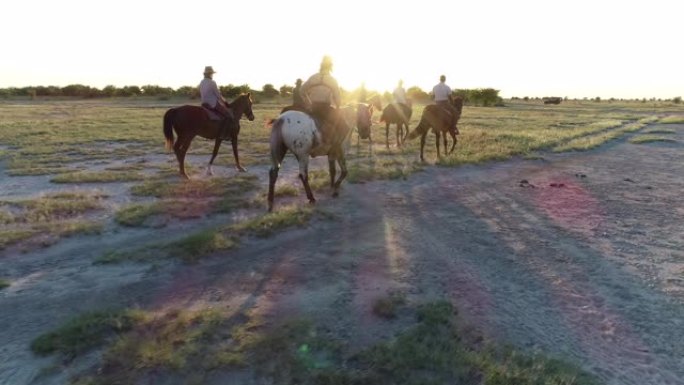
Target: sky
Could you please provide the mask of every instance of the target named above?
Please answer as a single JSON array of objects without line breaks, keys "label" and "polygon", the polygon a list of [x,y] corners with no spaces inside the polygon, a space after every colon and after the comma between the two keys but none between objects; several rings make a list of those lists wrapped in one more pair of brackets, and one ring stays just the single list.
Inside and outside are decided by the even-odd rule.
[{"label": "sky", "polygon": [[401,78],[406,87],[417,86],[429,92],[443,73],[452,88],[496,88],[503,97],[543,96],[621,98],[670,98],[684,95],[684,57],[682,19],[684,3],[678,0],[571,0],[406,1],[362,0],[327,1],[291,0],[153,1],[5,0],[0,17],[0,88],[13,87],[82,84],[97,87],[153,84],[167,87],[196,86],[201,80],[204,67],[209,64],[218,72],[213,76],[219,85],[248,84],[255,90],[268,83],[278,88],[316,73],[323,55],[330,55],[334,62],[333,74],[344,89],[352,90],[364,82],[367,88],[381,91],[393,89]]}]

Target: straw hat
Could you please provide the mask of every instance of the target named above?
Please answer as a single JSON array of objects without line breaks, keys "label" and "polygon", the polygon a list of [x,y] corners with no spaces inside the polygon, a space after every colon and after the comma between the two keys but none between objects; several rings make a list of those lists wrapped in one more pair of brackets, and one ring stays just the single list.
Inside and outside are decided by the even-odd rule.
[{"label": "straw hat", "polygon": [[204,70],[204,74],[206,75],[207,74],[213,74],[217,72],[213,70],[212,66],[206,66]]}]

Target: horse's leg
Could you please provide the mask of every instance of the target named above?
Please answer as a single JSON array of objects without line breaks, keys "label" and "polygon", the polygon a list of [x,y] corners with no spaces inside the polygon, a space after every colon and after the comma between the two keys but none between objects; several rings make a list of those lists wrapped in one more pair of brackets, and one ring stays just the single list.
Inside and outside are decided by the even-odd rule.
[{"label": "horse's leg", "polygon": [[396,136],[397,148],[399,148],[403,145],[401,145],[400,134],[401,126],[402,125],[398,124],[396,126]]},{"label": "horse's leg", "polygon": [[287,151],[287,148],[281,144],[271,149],[272,166],[269,172],[269,181],[268,204],[268,211],[271,212],[273,208],[274,198],[274,189],[280,167]]},{"label": "horse's leg", "polygon": [[[347,169],[345,154],[341,152],[336,158],[337,163],[340,165],[341,170],[339,179],[335,183],[333,187],[333,192],[332,197],[339,197],[339,189],[343,180],[346,178],[348,172]],[[333,168],[335,160],[333,160]]]},{"label": "horse's leg", "polygon": [[305,155],[298,157],[300,171],[299,176],[304,186],[307,197],[310,203],[315,203],[316,201],[311,190],[308,180],[308,169],[309,157]]},{"label": "horse's leg", "polygon": [[427,130],[421,135],[420,154],[420,158],[421,162],[424,162],[424,148],[426,140],[427,132],[428,132]]},{"label": "horse's leg", "polygon": [[192,137],[182,136],[184,137],[179,136],[174,146],[174,151],[176,154],[178,162],[179,162],[180,174],[183,178],[189,179],[189,178],[185,171],[184,163],[186,154],[189,148]]},{"label": "horse's leg", "polygon": [[397,126],[397,140],[401,143],[402,147],[404,143],[404,127],[402,123],[398,123]]},{"label": "horse's leg", "polygon": [[212,166],[215,159],[218,153],[222,140],[219,136],[215,140],[215,144],[211,158],[207,168],[207,175],[213,175]]},{"label": "horse's leg", "polygon": [[334,187],[335,177],[336,173],[335,160],[328,156],[329,171],[330,179],[330,185],[332,189]]},{"label": "horse's leg", "polygon": [[448,154],[447,149],[448,144],[447,143],[447,132],[445,131],[446,132],[442,132],[443,141],[444,149],[444,154],[446,155]]},{"label": "horse's leg", "polygon": [[435,131],[436,145],[438,159],[441,158],[440,149],[440,131],[437,131],[436,133]]},{"label": "horse's leg", "polygon": [[240,172],[246,172],[247,170],[243,167],[240,164],[238,152],[238,137],[237,133],[236,133],[232,135],[231,140],[232,147],[235,160],[236,164],[236,169]]},{"label": "horse's leg", "polygon": [[388,122],[386,122],[386,146],[388,150],[389,148],[389,137],[390,123]]},{"label": "horse's leg", "polygon": [[[449,153],[450,155],[454,150],[455,146],[457,142],[457,138],[455,132],[455,131],[450,130],[449,132],[453,140],[453,142],[450,150]],[[445,136],[446,138],[446,135]]]}]

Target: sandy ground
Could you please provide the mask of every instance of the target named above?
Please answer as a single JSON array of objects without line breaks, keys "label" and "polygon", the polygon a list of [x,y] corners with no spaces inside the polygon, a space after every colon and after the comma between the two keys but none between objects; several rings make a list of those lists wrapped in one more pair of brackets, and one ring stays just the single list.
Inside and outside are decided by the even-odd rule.
[{"label": "sandy ground", "polygon": [[[0,294],[0,384],[60,384],[78,370],[94,362],[96,354],[78,360],[59,374],[45,374],[44,368],[54,365],[54,358],[37,358],[29,351],[29,341],[78,313],[103,306],[182,307],[210,305],[226,307],[237,315],[249,309],[273,322],[290,316],[306,316],[325,326],[333,337],[347,340],[351,346],[362,346],[387,337],[402,327],[372,316],[372,302],[393,292],[404,293],[410,301],[451,299],[465,319],[492,337],[530,351],[540,351],[581,365],[610,384],[684,384],[684,125],[667,125],[677,130],[677,143],[631,144],[624,138],[591,152],[547,155],[544,160],[518,161],[454,168],[431,167],[404,180],[344,186],[338,200],[319,193],[319,205],[336,216],[335,220],[316,220],[305,228],[286,231],[268,240],[250,240],[239,250],[217,255],[191,266],[181,264],[93,266],[92,261],[105,249],[154,239],[174,238],[198,223],[188,222],[184,227],[122,231],[63,241],[59,245],[33,253],[0,255],[0,275],[17,280]],[[266,183],[266,168],[250,169]],[[284,173],[295,173],[295,162],[285,164]],[[224,375],[215,383],[232,383]]]}]

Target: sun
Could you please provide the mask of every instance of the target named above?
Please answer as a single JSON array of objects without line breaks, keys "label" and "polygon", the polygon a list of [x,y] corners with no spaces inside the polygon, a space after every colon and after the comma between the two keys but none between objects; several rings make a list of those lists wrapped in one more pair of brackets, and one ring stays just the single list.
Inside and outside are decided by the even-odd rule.
[{"label": "sun", "polygon": [[363,60],[359,60],[359,55],[358,51],[348,52],[343,51],[331,56],[334,62],[333,75],[337,80],[340,87],[350,91],[359,88],[362,84],[365,85],[366,89],[383,93],[387,91],[391,92],[396,87],[397,83],[401,78],[396,75],[382,63]]}]

